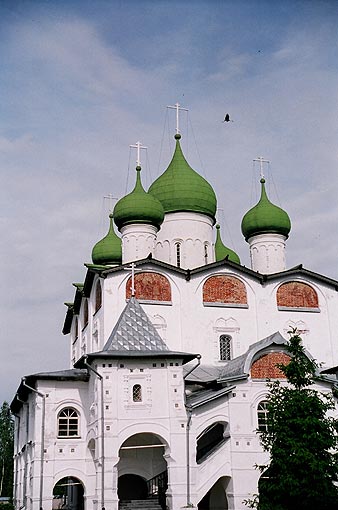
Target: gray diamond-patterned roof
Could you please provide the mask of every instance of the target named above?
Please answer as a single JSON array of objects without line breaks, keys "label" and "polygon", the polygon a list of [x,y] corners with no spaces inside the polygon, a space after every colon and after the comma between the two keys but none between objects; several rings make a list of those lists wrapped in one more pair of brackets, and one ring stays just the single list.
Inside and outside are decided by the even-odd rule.
[{"label": "gray diamond-patterned roof", "polygon": [[128,302],[103,349],[106,351],[117,350],[160,351],[169,351],[167,346],[136,299],[133,296]]}]

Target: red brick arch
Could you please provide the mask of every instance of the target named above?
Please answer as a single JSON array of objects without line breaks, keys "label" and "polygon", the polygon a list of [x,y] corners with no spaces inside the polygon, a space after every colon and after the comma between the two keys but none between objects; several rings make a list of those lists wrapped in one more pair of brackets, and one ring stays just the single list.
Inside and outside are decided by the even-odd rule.
[{"label": "red brick arch", "polygon": [[319,308],[318,297],[316,291],[309,285],[305,283],[301,282],[294,281],[285,283],[280,286],[277,291],[277,307],[298,308]]},{"label": "red brick arch", "polygon": [[251,367],[251,378],[256,379],[284,379],[286,378],[284,374],[276,365],[279,364],[283,364],[287,365],[290,361],[290,356],[283,352],[272,352],[262,356],[253,363]]},{"label": "red brick arch", "polygon": [[[140,300],[159,301],[164,301],[171,302],[171,289],[170,284],[167,278],[161,274],[150,272],[144,272],[135,274],[135,297]],[[131,296],[131,285],[132,281],[130,276],[126,284],[126,297],[128,300]]]},{"label": "red brick arch", "polygon": [[203,303],[215,303],[236,304],[247,305],[247,295],[244,283],[236,277],[223,275],[209,277],[203,285]]}]

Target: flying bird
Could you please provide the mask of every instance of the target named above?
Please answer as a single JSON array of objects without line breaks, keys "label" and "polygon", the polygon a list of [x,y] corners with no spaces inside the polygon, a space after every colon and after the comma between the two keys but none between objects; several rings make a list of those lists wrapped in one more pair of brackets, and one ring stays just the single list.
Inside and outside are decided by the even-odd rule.
[{"label": "flying bird", "polygon": [[231,122],[229,121],[234,122],[232,121],[234,120],[230,119],[230,115],[227,113],[224,118],[223,122]]}]

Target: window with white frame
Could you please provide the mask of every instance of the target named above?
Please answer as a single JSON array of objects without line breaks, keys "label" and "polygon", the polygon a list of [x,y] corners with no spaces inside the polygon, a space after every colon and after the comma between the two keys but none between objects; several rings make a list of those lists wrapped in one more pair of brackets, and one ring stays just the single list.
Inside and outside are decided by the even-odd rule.
[{"label": "window with white frame", "polygon": [[98,281],[96,285],[95,292],[95,306],[94,313],[95,313],[101,308],[102,304],[102,289],[100,281]]},{"label": "window with white frame", "polygon": [[63,409],[62,409],[58,415],[58,437],[70,438],[71,437],[79,437],[79,414],[74,408],[68,407]]},{"label": "window with white frame", "polygon": [[268,408],[268,403],[266,400],[262,400],[264,401],[259,402],[257,408],[257,414],[258,430],[262,432],[267,430],[267,426]]},{"label": "window with white frame", "polygon": [[222,334],[219,338],[219,350],[220,360],[223,361],[227,361],[232,359],[232,338],[231,336],[226,334]]},{"label": "window with white frame", "polygon": [[88,300],[86,299],[84,300],[83,309],[83,329],[88,325],[89,315],[88,304]]}]

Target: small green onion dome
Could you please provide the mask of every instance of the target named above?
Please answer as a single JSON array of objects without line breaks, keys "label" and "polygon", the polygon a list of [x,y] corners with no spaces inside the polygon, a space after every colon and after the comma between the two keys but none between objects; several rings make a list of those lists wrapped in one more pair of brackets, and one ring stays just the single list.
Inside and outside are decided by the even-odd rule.
[{"label": "small green onion dome", "polygon": [[268,233],[274,233],[282,235],[287,238],[291,229],[291,224],[289,216],[284,210],[270,202],[267,196],[265,188],[265,180],[263,177],[260,181],[262,186],[261,191],[261,197],[258,203],[245,214],[242,220],[241,229],[246,240],[253,236]]},{"label": "small green onion dome", "polygon": [[231,261],[240,264],[240,259],[236,253],[232,250],[224,245],[221,238],[220,229],[220,225],[216,224],[216,234],[215,251],[215,255],[216,261],[220,261],[225,259],[226,257]]},{"label": "small green onion dome", "polygon": [[164,219],[164,211],[161,203],[156,197],[145,191],[142,185],[140,176],[141,166],[136,167],[137,174],[136,183],[133,191],[118,201],[115,206],[114,211],[114,221],[120,231],[123,226],[130,224],[151,224],[159,229]]},{"label": "small green onion dome", "polygon": [[183,212],[198,212],[209,216],[215,221],[215,216],[217,205],[217,200],[213,189],[207,181],[189,166],[184,156],[179,142],[181,135],[175,134],[176,148],[172,159],[168,167],[162,175],[156,179],[148,191],[162,203],[165,213],[182,211]]},{"label": "small green onion dome", "polygon": [[114,230],[113,221],[113,214],[109,214],[110,221],[110,225],[108,233],[104,238],[95,244],[92,251],[92,260],[94,264],[102,265],[109,264],[122,264],[122,249],[121,240],[116,234]]}]

